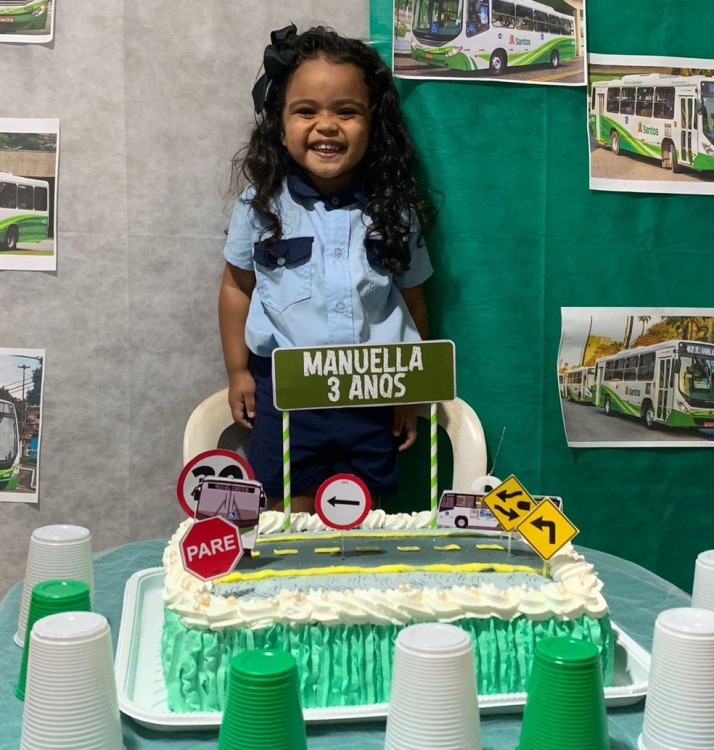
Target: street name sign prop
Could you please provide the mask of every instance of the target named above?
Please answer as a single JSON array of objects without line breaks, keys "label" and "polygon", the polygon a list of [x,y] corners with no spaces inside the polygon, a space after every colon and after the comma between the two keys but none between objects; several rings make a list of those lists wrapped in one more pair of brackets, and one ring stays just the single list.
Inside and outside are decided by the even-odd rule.
[{"label": "street name sign prop", "polygon": [[416,403],[434,403],[455,398],[455,359],[453,342],[444,340],[412,343],[328,346],[309,348],[280,348],[273,351],[273,385],[274,405],[280,410]]},{"label": "street name sign prop", "polygon": [[436,528],[437,488],[437,402],[453,400],[456,396],[455,377],[455,348],[452,341],[443,340],[405,343],[325,346],[306,348],[277,348],[272,353],[273,398],[275,407],[283,412],[282,435],[284,530],[289,530],[291,498],[289,410],[341,407],[430,403],[430,467],[431,527]]}]

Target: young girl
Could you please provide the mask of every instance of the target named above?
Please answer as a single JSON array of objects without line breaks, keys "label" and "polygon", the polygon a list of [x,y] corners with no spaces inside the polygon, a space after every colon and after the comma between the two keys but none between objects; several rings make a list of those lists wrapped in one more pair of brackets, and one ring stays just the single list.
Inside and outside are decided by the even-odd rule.
[{"label": "young girl", "polygon": [[[412,173],[413,147],[405,127],[392,75],[375,50],[358,40],[345,38],[320,26],[298,35],[293,25],[274,33],[264,55],[265,73],[252,89],[257,121],[242,157],[234,160],[235,185],[249,184],[235,204],[224,254],[227,262],[219,298],[219,323],[229,382],[229,400],[235,421],[253,429],[249,460],[273,504],[282,496],[282,417],[272,404],[271,353],[275,348],[414,341],[427,337],[427,315],[422,286],[432,271],[419,226],[429,210]],[[290,422],[292,509],[314,511],[314,496],[321,482],[337,472],[359,475],[374,496],[396,492],[397,452],[411,446],[417,436],[414,408],[401,406],[292,411]]]}]

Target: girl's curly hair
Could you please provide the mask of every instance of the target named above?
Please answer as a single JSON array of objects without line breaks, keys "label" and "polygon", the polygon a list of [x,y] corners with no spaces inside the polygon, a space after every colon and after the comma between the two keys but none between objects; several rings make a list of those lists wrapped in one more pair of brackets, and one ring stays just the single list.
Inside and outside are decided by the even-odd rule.
[{"label": "girl's curly hair", "polygon": [[399,97],[391,72],[376,50],[360,40],[343,37],[327,27],[317,26],[288,39],[289,46],[296,54],[291,70],[283,80],[274,82],[262,112],[256,116],[256,123],[247,145],[233,157],[232,186],[237,191],[247,183],[256,190],[250,202],[251,207],[264,217],[266,224],[263,231],[268,247],[282,237],[282,225],[279,207],[275,200],[284,179],[294,168],[294,163],[281,141],[282,129],[282,111],[287,87],[296,69],[304,61],[322,57],[335,64],[353,64],[363,72],[372,108],[369,144],[360,166],[368,201],[363,211],[371,220],[364,241],[381,238],[381,242],[375,243],[384,267],[398,275],[408,269],[409,255],[405,238],[410,228],[410,216],[415,212],[423,227],[432,215],[432,204],[421,190],[414,173],[415,151],[400,108]]}]

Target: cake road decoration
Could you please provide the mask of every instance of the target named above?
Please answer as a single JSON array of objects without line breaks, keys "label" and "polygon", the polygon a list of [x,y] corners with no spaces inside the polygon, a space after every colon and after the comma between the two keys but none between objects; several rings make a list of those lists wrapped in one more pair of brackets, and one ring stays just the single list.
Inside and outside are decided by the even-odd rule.
[{"label": "cake road decoration", "polygon": [[307,348],[279,348],[272,351],[274,406],[283,412],[284,529],[289,529],[290,494],[289,410],[300,409],[426,403],[430,403],[430,488],[431,526],[436,528],[437,494],[437,432],[436,403],[456,398],[455,375],[455,347],[451,340],[408,343],[327,346]]},{"label": "cake road decoration", "polygon": [[226,479],[254,480],[255,476],[252,468],[245,458],[234,452],[223,449],[213,449],[199,454],[187,462],[180,474],[177,484],[177,498],[180,506],[189,517],[195,517],[198,502],[197,495],[199,485],[204,478],[211,477]]},{"label": "cake road decoration", "polygon": [[579,531],[550,498],[545,498],[524,518],[518,523],[517,530],[545,561],[549,560],[558,550],[577,535]]},{"label": "cake road decoration", "polygon": [[208,581],[227,574],[237,565],[244,552],[238,528],[220,516],[202,520],[196,520],[190,527],[182,538],[179,544],[183,566],[187,571],[203,581]]}]

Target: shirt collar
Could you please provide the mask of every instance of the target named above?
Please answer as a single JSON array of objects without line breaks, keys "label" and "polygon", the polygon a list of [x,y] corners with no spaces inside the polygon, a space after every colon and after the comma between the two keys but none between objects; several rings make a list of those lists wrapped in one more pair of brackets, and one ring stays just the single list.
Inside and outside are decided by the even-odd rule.
[{"label": "shirt collar", "polygon": [[287,185],[292,194],[300,198],[309,198],[324,202],[325,207],[328,211],[357,203],[364,207],[368,202],[368,197],[364,190],[363,182],[359,181],[341,190],[325,195],[321,194],[312,184],[304,171],[290,173],[287,178]]}]

